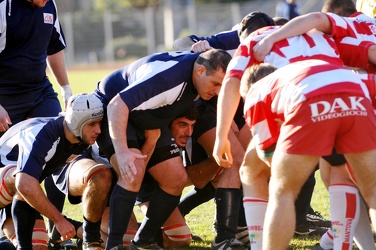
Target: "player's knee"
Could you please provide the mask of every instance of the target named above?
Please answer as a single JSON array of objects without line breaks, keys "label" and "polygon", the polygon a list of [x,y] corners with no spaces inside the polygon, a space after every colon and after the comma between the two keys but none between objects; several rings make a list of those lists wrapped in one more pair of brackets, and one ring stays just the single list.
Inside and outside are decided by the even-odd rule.
[{"label": "player's knee", "polygon": [[111,185],[112,177],[112,173],[109,167],[103,164],[96,164],[90,168],[84,173],[83,178],[83,183],[86,184],[90,181],[95,181],[97,184],[102,185],[110,186]]},{"label": "player's knee", "polygon": [[1,182],[0,189],[0,207],[3,207],[11,203],[16,190],[15,187],[15,179],[13,175],[14,171],[16,170],[16,166],[14,165],[8,165],[0,169],[0,178]]},{"label": "player's knee", "polygon": [[164,242],[164,246],[165,248],[178,247],[185,247],[190,245],[192,239],[191,236],[191,231],[187,224],[183,223],[185,224],[176,224],[168,226],[162,228],[163,232],[166,236],[168,242]]}]

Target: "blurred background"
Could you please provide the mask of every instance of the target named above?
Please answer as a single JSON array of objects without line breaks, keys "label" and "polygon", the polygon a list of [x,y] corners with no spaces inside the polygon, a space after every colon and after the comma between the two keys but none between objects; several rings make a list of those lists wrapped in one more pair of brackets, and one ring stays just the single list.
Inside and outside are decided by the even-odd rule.
[{"label": "blurred background", "polygon": [[[131,58],[138,58],[156,52],[169,51],[173,50],[172,45],[174,40],[183,36],[194,34],[200,36],[208,36],[222,31],[229,30],[243,18],[247,13],[260,10],[273,17],[275,13],[276,5],[279,0],[254,0],[250,1],[210,0],[100,0],[56,0],[59,12],[59,17],[67,43],[67,49],[65,50],[66,62],[68,66],[105,64],[129,60]],[[300,14],[316,11],[320,11],[325,0],[298,0]]]}]

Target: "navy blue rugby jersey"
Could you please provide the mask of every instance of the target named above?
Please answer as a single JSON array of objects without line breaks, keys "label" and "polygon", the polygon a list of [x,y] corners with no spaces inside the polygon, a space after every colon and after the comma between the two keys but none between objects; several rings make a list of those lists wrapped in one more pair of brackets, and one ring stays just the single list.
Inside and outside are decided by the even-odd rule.
[{"label": "navy blue rugby jersey", "polygon": [[41,82],[45,79],[47,63],[46,62],[47,55],[51,55],[63,50],[66,46],[64,36],[59,21],[56,6],[54,0],[49,0],[46,5],[42,8],[33,7],[30,3],[25,0],[0,0],[0,88],[3,94],[15,94],[24,92],[33,87],[37,88]]},{"label": "navy blue rugby jersey", "polygon": [[17,165],[17,172],[24,172],[34,177],[42,182],[46,176],[50,175],[55,172],[74,159],[86,149],[88,148],[88,145],[83,143],[72,144],[65,138],[63,123],[64,119],[63,115],[58,117],[34,118],[20,122],[10,128],[0,139],[0,167],[10,164]]},{"label": "navy blue rugby jersey", "polygon": [[240,41],[238,35],[237,30],[231,30],[227,31],[224,31],[213,35],[209,37],[200,37],[193,35],[188,36],[191,38],[193,42],[197,42],[201,40],[207,40],[210,45],[212,48],[221,49],[225,50],[232,55],[240,44]]},{"label": "navy blue rugby jersey", "polygon": [[104,78],[98,85],[96,92],[106,104],[118,93],[131,111],[129,119],[139,128],[144,129],[151,129],[167,125],[170,122],[178,115],[182,113],[192,106],[194,100],[199,96],[193,84],[192,77],[194,62],[200,53],[182,52],[175,52],[157,53],[140,59],[118,70]]}]

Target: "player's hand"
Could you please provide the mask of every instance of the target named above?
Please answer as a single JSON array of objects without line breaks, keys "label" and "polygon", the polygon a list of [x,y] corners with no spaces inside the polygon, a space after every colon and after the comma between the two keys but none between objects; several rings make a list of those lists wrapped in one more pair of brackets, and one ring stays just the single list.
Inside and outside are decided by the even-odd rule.
[{"label": "player's hand", "polygon": [[67,103],[69,99],[72,95],[72,91],[70,86],[69,84],[67,85],[61,86],[61,92],[62,98],[64,102],[64,105],[65,109],[64,109],[65,111],[67,107]]},{"label": "player's hand", "polygon": [[146,155],[139,154],[129,150],[127,151],[121,155],[117,156],[120,173],[121,177],[125,180],[131,183],[135,182],[135,176],[137,173],[137,169],[135,163],[136,159],[145,159]]},{"label": "player's hand", "polygon": [[274,44],[273,42],[266,38],[264,38],[258,42],[253,48],[253,53],[254,57],[257,61],[262,62],[264,61],[265,56],[269,54]]},{"label": "player's hand", "polygon": [[61,235],[60,237],[61,241],[65,241],[70,239],[74,237],[76,235],[76,231],[73,225],[63,217],[62,218],[59,222],[54,223],[57,230],[60,234]]},{"label": "player's hand", "polygon": [[9,125],[13,124],[12,123],[8,114],[6,110],[0,105],[0,132],[4,132],[8,130],[9,129]]},{"label": "player's hand", "polygon": [[212,48],[208,42],[208,41],[205,40],[201,40],[192,45],[191,50],[191,51],[196,52],[204,52],[208,50],[212,49]]},{"label": "player's hand", "polygon": [[221,140],[217,138],[215,142],[215,143],[213,151],[213,156],[216,161],[218,165],[224,168],[229,168],[232,166],[233,162],[233,160],[231,152],[231,146],[229,140],[226,138],[225,140]]}]

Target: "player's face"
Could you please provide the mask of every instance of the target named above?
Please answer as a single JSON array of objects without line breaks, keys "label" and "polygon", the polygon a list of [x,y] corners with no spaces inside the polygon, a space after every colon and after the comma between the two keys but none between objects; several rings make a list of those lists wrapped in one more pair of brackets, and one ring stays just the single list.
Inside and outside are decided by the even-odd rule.
[{"label": "player's face", "polygon": [[90,145],[94,144],[97,139],[98,135],[101,133],[101,129],[100,129],[102,118],[97,118],[99,119],[94,119],[84,125],[82,131],[82,141],[87,144]]},{"label": "player's face", "polygon": [[30,2],[34,4],[36,6],[40,8],[43,8],[49,0],[28,0],[28,2]]},{"label": "player's face", "polygon": [[171,132],[173,137],[174,137],[176,144],[180,147],[185,147],[187,143],[193,132],[194,125],[196,122],[196,120],[190,120],[186,118],[182,117],[183,118],[178,118],[173,121],[171,125]]},{"label": "player's face", "polygon": [[225,73],[221,69],[214,71],[209,75],[206,74],[206,69],[204,66],[200,66],[197,70],[197,76],[195,86],[201,98],[205,100],[209,100],[210,99],[218,94],[222,85],[222,81],[225,75]]}]

